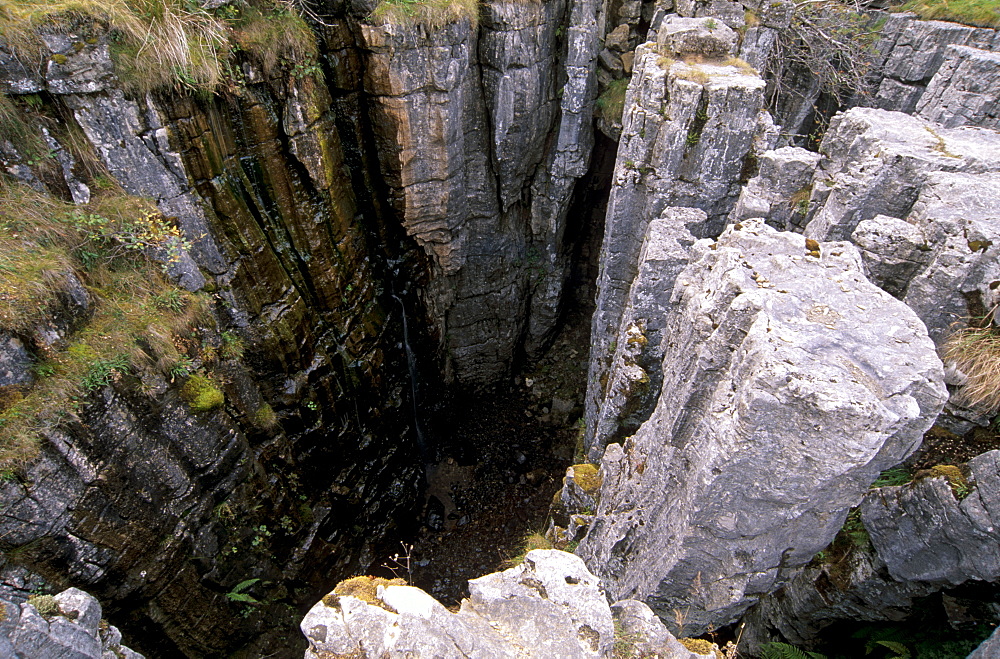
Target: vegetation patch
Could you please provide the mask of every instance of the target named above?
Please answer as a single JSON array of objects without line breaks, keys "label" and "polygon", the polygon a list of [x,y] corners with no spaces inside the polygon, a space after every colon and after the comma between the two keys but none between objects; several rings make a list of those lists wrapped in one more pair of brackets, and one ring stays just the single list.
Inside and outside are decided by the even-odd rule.
[{"label": "vegetation patch", "polygon": [[574,474],[574,480],[581,489],[588,493],[592,493],[598,490],[601,485],[602,481],[598,468],[594,465],[585,463],[572,466]]},{"label": "vegetation patch", "polygon": [[956,403],[980,410],[990,416],[1000,410],[1000,332],[991,325],[984,327],[967,327],[951,336],[944,345],[944,360],[951,363],[966,375],[967,379],[957,392]]},{"label": "vegetation patch", "polygon": [[531,551],[537,549],[552,549],[553,545],[543,534],[536,532],[532,532],[524,537],[520,550],[516,555],[509,559],[504,564],[505,568],[510,568],[522,564],[527,554]]},{"label": "vegetation patch", "polygon": [[202,374],[193,374],[187,380],[181,390],[181,395],[193,412],[207,412],[223,406],[225,401],[223,392],[215,386],[211,380]]},{"label": "vegetation patch", "polygon": [[911,0],[898,9],[917,13],[922,19],[951,21],[981,27],[1000,27],[1000,0]]},{"label": "vegetation patch", "polygon": [[[237,54],[244,53],[270,73],[280,65],[307,67],[315,65],[317,49],[314,36],[291,2],[280,0],[253,0],[209,10],[190,0],[0,0],[0,27],[5,39],[25,61],[35,61],[44,49],[37,35],[39,29],[72,30],[85,36],[80,49],[97,43],[104,33],[108,34],[116,72],[124,87],[135,93],[169,89],[213,92],[224,86],[239,81],[239,66],[234,66]],[[53,60],[67,59],[67,55],[55,54]],[[308,72],[318,72],[318,66]]]},{"label": "vegetation patch", "polygon": [[381,0],[373,12],[371,18],[376,23],[386,25],[412,25],[419,24],[431,27],[441,27],[467,18],[473,27],[478,26],[479,6],[478,0]]},{"label": "vegetation patch", "polygon": [[32,605],[41,615],[47,618],[60,614],[60,610],[54,596],[45,594],[47,595],[33,595],[28,598],[28,603]]},{"label": "vegetation patch", "polygon": [[403,586],[407,585],[406,581],[401,578],[386,579],[381,577],[367,576],[358,576],[339,582],[332,592],[321,599],[327,607],[336,607],[339,596],[352,596],[365,602],[395,612],[390,607],[380,600],[377,595],[379,585],[385,587],[396,585]]},{"label": "vegetation patch", "polygon": [[628,78],[621,78],[611,82],[605,90],[596,101],[596,107],[598,115],[605,120],[613,124],[620,124],[623,116],[627,91],[629,82]]},{"label": "vegetation patch", "polygon": [[157,212],[151,201],[127,196],[115,190],[96,190],[91,204],[78,206],[41,194],[24,185],[0,180],[0,327],[24,337],[33,337],[35,329],[60,313],[70,285],[85,287],[89,301],[87,323],[55,343],[31,345],[37,360],[33,387],[5,392],[0,407],[0,471],[8,473],[37,457],[40,435],[62,422],[75,419],[88,393],[126,376],[151,371],[168,374],[180,363],[190,362],[188,338],[195,324],[208,318],[205,299],[174,287],[164,276],[162,265],[151,260],[150,251],[166,254],[180,249],[178,228]]}]

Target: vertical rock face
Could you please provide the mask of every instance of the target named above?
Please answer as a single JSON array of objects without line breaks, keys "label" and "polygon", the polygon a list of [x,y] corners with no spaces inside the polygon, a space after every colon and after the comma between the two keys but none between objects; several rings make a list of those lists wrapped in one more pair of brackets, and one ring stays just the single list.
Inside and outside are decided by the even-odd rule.
[{"label": "vertical rock face", "polygon": [[[0,533],[7,556],[57,585],[82,584],[105,601],[109,617],[165,653],[200,655],[220,653],[255,640],[262,619],[275,620],[319,594],[334,579],[371,562],[373,546],[417,500],[418,464],[408,435],[409,407],[403,405],[406,370],[398,342],[399,323],[387,320],[382,305],[390,301],[369,235],[375,231],[359,218],[329,95],[322,78],[277,75],[267,80],[257,71],[238,97],[195,100],[191,97],[128,99],[105,74],[83,85],[45,80],[37,82],[80,128],[102,164],[129,193],[153,197],[164,214],[174,217],[193,246],[173,268],[174,279],[192,290],[204,286],[213,312],[191,339],[218,347],[227,336],[245,346],[244,354],[222,357],[212,369],[225,403],[220,409],[199,412],[181,398],[179,382],[135,370],[95,389],[69,418],[41,431],[39,457],[0,487]],[[36,351],[68,335],[70,326],[54,317],[48,326],[19,339]],[[105,43],[67,54],[67,66],[96,71],[107,56]],[[254,584],[248,595],[268,605],[239,605],[225,595],[245,580]]]},{"label": "vertical rock face", "polygon": [[[479,28],[465,20],[432,31],[420,26],[362,25],[360,29],[366,56],[365,90],[371,95],[371,115],[382,172],[389,187],[391,203],[407,233],[422,247],[429,259],[429,281],[422,296],[446,360],[446,376],[481,388],[502,380],[519,352],[537,353],[553,331],[568,267],[565,218],[574,181],[586,171],[592,139],[589,118],[596,53],[596,3],[590,0],[570,3],[553,0],[539,3],[487,2]],[[561,32],[568,11],[571,19],[567,35]]]},{"label": "vertical rock face", "polygon": [[629,288],[636,276],[638,257],[648,223],[669,206],[695,207],[707,213],[705,223],[689,228],[697,238],[718,234],[738,195],[740,178],[746,159],[761,131],[764,80],[735,67],[718,64],[689,64],[660,55],[660,50],[676,54],[676,50],[697,49],[715,55],[726,52],[730,42],[703,27],[707,19],[674,19],[685,21],[674,30],[660,29],[661,47],[649,43],[638,48],[633,78],[628,91],[612,191],[608,207],[598,283],[597,305],[592,324],[592,346],[587,398],[588,446],[593,440],[593,423],[608,383],[608,367],[615,351],[611,347],[622,319]]},{"label": "vertical rock face", "polygon": [[879,54],[875,67],[880,79],[870,104],[881,109],[912,113],[917,107],[930,81],[949,56],[949,49],[952,45],[965,46],[993,51],[1000,51],[1000,33],[994,29],[973,27],[950,22],[918,20],[914,14],[893,14],[882,29],[882,36],[876,47]]},{"label": "vertical rock face", "polygon": [[777,232],[757,220],[726,230],[716,243],[705,239],[694,244],[688,266],[678,275],[663,331],[663,384],[654,413],[622,447],[611,445],[603,457],[599,512],[576,552],[598,571],[613,597],[641,597],[666,621],[684,611],[686,629],[703,629],[733,622],[760,596],[776,588],[791,567],[802,565],[833,538],[849,510],[881,470],[898,463],[916,448],[946,400],[941,364],[921,322],[910,309],[864,279],[858,251],[847,243],[825,243],[810,251],[800,235]]},{"label": "vertical rock face", "polygon": [[945,53],[945,59],[916,105],[916,115],[949,128],[965,125],[970,125],[996,129],[1000,128],[1000,59],[1000,53],[962,46],[947,46]]}]

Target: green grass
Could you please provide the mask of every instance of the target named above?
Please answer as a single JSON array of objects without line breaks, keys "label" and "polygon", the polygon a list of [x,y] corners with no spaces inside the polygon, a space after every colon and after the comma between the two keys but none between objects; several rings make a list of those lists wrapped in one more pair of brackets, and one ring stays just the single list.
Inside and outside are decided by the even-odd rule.
[{"label": "green grass", "polygon": [[194,325],[210,321],[205,300],[169,284],[160,265],[146,258],[144,248],[157,245],[155,235],[167,241],[176,235],[176,229],[155,211],[151,201],[127,196],[114,189],[95,193],[92,203],[81,207],[46,196],[27,187],[0,179],[0,327],[28,337],[62,307],[62,297],[72,276],[85,286],[91,297],[91,316],[61,343],[35,346],[37,363],[34,370],[37,378],[32,387],[7,387],[0,391],[0,471],[10,472],[37,457],[40,434],[77,415],[89,392],[128,376],[151,372],[167,374],[180,362],[189,361],[199,343],[189,338]]},{"label": "green grass", "polygon": [[1000,410],[1000,332],[991,325],[986,327],[967,327],[948,338],[943,347],[943,361],[952,363],[968,377],[957,393],[956,400],[959,404],[978,409],[990,416]]},{"label": "green grass", "polygon": [[626,95],[629,82],[629,78],[621,78],[610,83],[603,93],[599,96],[596,102],[597,110],[601,117],[612,123],[620,123],[622,118],[625,105]]},{"label": "green grass", "polygon": [[[262,67],[270,75],[281,65],[291,70],[296,66],[315,64],[317,49],[315,38],[306,22],[285,2],[278,0],[251,0],[209,12],[192,0],[0,0],[0,32],[22,59],[40,66],[39,53],[45,51],[36,34],[40,27],[49,26],[59,30],[70,29],[84,39],[79,48],[98,42],[108,32],[116,72],[124,87],[135,93],[164,90],[213,92],[239,83],[241,70],[235,65],[241,53]],[[0,130],[4,110],[0,106]],[[53,55],[55,61],[66,56]],[[315,65],[309,72],[319,72]]]},{"label": "green grass", "polygon": [[478,25],[479,7],[479,0],[381,0],[371,15],[372,21],[381,24],[404,25],[422,24],[431,27],[439,27],[468,18],[473,26]]},{"label": "green grass", "polygon": [[944,20],[982,27],[1000,28],[1000,0],[912,0],[898,8],[902,11],[912,11],[927,20]]}]

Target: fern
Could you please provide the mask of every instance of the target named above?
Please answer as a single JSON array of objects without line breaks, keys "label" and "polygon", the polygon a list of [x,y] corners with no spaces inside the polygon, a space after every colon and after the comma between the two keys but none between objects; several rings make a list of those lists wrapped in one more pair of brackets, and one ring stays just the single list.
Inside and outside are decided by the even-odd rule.
[{"label": "fern", "polygon": [[899,642],[886,640],[880,640],[875,642],[876,645],[880,645],[889,650],[894,654],[886,659],[911,659],[911,652],[905,645]]},{"label": "fern", "polygon": [[817,653],[804,651],[789,644],[778,642],[770,642],[761,645],[760,652],[760,659],[827,659],[827,656]]},{"label": "fern", "polygon": [[226,597],[229,601],[246,603],[255,605],[260,604],[259,600],[243,592],[261,580],[258,578],[253,578],[241,582],[233,587],[231,591],[226,593]]}]

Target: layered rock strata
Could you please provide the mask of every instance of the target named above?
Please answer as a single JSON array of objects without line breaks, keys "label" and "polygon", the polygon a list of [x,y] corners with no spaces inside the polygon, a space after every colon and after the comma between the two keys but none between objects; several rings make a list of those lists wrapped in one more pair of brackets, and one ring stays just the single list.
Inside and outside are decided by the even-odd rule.
[{"label": "layered rock strata", "polygon": [[[709,19],[669,19],[660,27],[658,44],[648,43],[637,49],[635,71],[627,93],[622,138],[616,160],[613,184],[606,217],[596,308],[592,324],[592,345],[586,414],[588,419],[587,447],[591,445],[601,399],[607,394],[609,367],[615,351],[611,346],[622,319],[630,287],[637,274],[637,261],[648,224],[670,206],[698,208],[707,214],[702,225],[689,227],[696,238],[717,235],[737,197],[746,159],[755,147],[755,138],[768,133],[769,117],[762,111],[764,81],[754,73],[727,63],[722,58],[735,43],[722,29],[707,29]],[[703,57],[703,63],[686,63],[684,57]]]},{"label": "layered rock strata", "polygon": [[835,536],[852,506],[882,470],[896,464],[914,451],[946,400],[942,366],[921,322],[908,308],[864,279],[859,252],[849,243],[824,243],[812,250],[798,234],[776,232],[758,219],[728,228],[717,241],[701,240],[692,247],[689,265],[677,276],[663,331],[663,386],[653,414],[623,445],[611,444],[602,457],[598,512],[577,551],[598,572],[612,596],[644,599],[662,619],[671,620],[676,610],[685,612],[685,628],[702,630],[734,622],[755,600],[779,586],[791,568],[803,565]]}]

